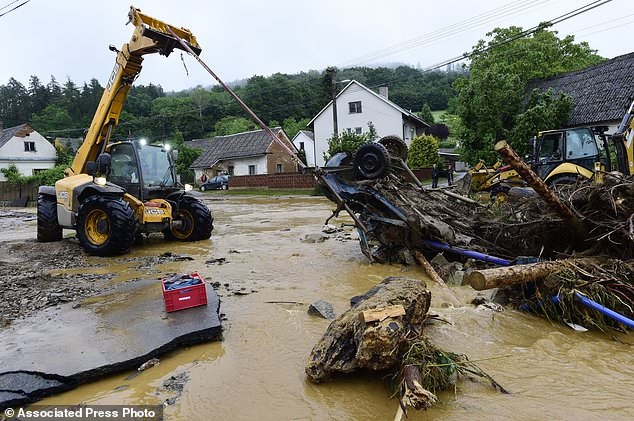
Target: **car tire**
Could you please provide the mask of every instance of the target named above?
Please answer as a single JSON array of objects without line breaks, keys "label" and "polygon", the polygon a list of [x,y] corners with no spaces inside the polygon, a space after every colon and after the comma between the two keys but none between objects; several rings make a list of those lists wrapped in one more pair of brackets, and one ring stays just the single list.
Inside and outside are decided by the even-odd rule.
[{"label": "car tire", "polygon": [[226,190],[228,189],[228,185],[224,184],[221,185],[221,190]]},{"label": "car tire", "polygon": [[372,180],[378,179],[384,177],[390,169],[391,161],[389,153],[384,145],[377,143],[367,143],[360,146],[354,153],[353,162],[357,172],[362,178]]},{"label": "car tire", "polygon": [[200,189],[203,193],[206,189],[205,186],[201,186]]}]

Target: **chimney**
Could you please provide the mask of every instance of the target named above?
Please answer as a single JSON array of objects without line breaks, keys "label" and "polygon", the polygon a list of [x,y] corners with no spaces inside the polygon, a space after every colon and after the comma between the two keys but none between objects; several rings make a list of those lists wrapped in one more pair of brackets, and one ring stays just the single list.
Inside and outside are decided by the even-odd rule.
[{"label": "chimney", "polygon": [[378,91],[379,95],[380,95],[386,99],[390,99],[388,97],[388,87],[386,86],[382,86],[378,88]]}]

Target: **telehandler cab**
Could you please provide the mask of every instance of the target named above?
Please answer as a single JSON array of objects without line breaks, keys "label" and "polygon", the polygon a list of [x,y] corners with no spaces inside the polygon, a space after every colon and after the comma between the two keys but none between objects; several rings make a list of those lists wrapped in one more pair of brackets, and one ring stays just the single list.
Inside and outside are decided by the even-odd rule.
[{"label": "telehandler cab", "polygon": [[179,182],[175,168],[176,152],[165,146],[147,145],[131,141],[109,142],[118,121],[128,92],[141,70],[144,55],[158,53],[167,57],[175,48],[184,49],[173,34],[177,34],[197,55],[202,50],[189,30],[172,26],[141,13],[139,9],[131,7],[128,16],[135,29],[130,41],[119,50],[111,45],[110,50],[117,52],[116,62],[86,136],[65,176],[53,186],[40,186],[38,194],[37,223],[37,240],[43,242],[61,241],[63,228],[75,229],[80,245],[90,254],[105,256],[120,254],[129,250],[136,238],[142,234],[163,233],[165,238],[183,241],[196,241],[210,238],[213,227],[213,218],[207,206],[188,193],[188,189]]}]

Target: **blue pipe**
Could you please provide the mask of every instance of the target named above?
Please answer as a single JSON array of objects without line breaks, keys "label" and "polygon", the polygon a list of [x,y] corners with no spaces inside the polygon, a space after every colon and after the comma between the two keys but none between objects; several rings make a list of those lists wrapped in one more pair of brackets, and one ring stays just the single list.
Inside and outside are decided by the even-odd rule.
[{"label": "blue pipe", "polygon": [[[634,329],[634,321],[625,316],[610,309],[594,301],[589,299],[578,292],[575,292],[575,297],[585,305],[625,325],[631,329]],[[554,296],[552,301],[556,304],[560,303],[559,296]]]},{"label": "blue pipe", "polygon": [[454,247],[447,244],[442,243],[430,240],[423,240],[423,243],[428,246],[436,249],[453,252],[464,256],[473,258],[479,260],[496,264],[503,266],[509,266],[513,264],[513,262],[508,260],[482,253],[470,250]]}]

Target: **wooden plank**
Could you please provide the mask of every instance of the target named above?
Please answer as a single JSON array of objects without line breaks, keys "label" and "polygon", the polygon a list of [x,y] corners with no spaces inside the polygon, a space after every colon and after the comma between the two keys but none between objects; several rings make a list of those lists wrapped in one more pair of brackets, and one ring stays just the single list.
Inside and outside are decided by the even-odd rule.
[{"label": "wooden plank", "polygon": [[359,314],[359,318],[362,322],[367,323],[375,321],[382,321],[389,317],[398,317],[406,314],[403,305],[399,304],[385,307],[367,310],[363,311]]}]

